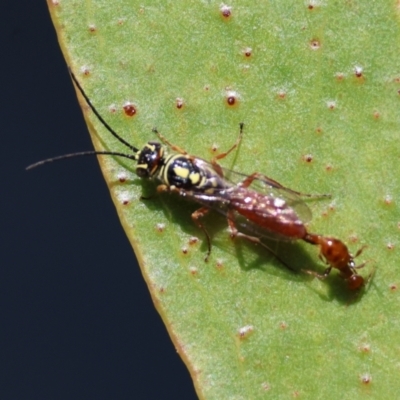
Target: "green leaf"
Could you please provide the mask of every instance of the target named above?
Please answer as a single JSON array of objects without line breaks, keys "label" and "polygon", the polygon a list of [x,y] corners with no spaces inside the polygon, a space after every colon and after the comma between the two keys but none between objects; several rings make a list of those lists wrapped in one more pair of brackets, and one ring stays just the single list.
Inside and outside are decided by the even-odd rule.
[{"label": "green leaf", "polygon": [[[224,166],[244,173],[261,172],[289,187],[307,193],[331,193],[332,199],[308,203],[314,214],[308,230],[334,236],[346,242],[353,253],[364,244],[369,245],[357,262],[367,261],[363,276],[376,272],[367,289],[354,295],[335,271],[323,282],[300,273],[294,275],[263,249],[239,240],[231,242],[223,216],[212,214],[204,220],[214,242],[210,262],[204,263],[207,247],[202,234],[191,221],[191,213],[199,206],[170,195],[155,195],[156,185],[137,178],[134,164],[118,157],[99,157],[100,162],[120,219],[135,251],[156,306],[181,357],[189,368],[199,397],[210,399],[302,398],[349,399],[366,397],[389,398],[399,389],[399,277],[397,267],[400,226],[399,197],[400,46],[399,5],[385,1],[309,1],[233,2],[230,17],[224,17],[219,1],[121,1],[99,0],[92,2],[53,0],[48,3],[65,58],[99,112],[119,134],[136,147],[156,138],[151,130],[155,126],[173,143],[202,158],[209,159],[217,152],[227,150],[237,138],[239,122],[245,122],[245,135],[237,154],[221,161]],[[298,271],[304,267],[322,273],[325,267],[318,257],[318,248],[302,243],[271,242],[277,253]],[[96,149],[128,152],[101,125],[80,98]],[[129,100],[137,112],[129,118],[121,108]],[[227,96],[236,96],[235,106],[228,105]],[[177,108],[177,99],[183,99],[183,108]],[[141,195],[154,197],[144,201]]]}]

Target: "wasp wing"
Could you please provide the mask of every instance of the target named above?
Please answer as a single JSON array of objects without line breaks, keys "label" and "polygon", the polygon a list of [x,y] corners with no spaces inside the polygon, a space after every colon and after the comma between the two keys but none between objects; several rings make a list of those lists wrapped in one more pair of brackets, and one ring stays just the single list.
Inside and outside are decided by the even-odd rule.
[{"label": "wasp wing", "polygon": [[[248,175],[225,168],[218,165],[216,166],[203,159],[198,158],[194,158],[193,162],[201,168],[207,165],[207,168],[212,170],[222,178],[228,182],[233,186],[239,186],[244,187],[245,182],[251,181],[248,187],[251,190],[269,197],[283,200],[298,216],[303,223],[309,222],[312,218],[312,213],[309,207],[304,201],[302,197],[314,198],[319,196],[300,193],[284,186],[266,175],[255,173]],[[212,195],[220,198],[225,196],[226,189],[217,187],[212,190]],[[273,217],[272,213],[271,215],[265,215],[265,218]],[[205,194],[205,200],[207,201],[208,194]],[[201,193],[196,193],[196,196],[200,195],[201,198]],[[321,197],[328,197],[324,195]]]},{"label": "wasp wing", "polygon": [[[230,188],[224,189],[213,189],[212,193],[208,193],[192,191],[180,191],[181,195],[223,215],[234,224],[239,231],[243,233],[247,233],[259,237],[264,237],[275,240],[291,241],[303,238],[306,232],[303,222],[292,208],[280,198],[273,197],[246,189],[239,186],[231,186]],[[255,198],[255,203],[248,205],[247,199],[251,200]]]}]

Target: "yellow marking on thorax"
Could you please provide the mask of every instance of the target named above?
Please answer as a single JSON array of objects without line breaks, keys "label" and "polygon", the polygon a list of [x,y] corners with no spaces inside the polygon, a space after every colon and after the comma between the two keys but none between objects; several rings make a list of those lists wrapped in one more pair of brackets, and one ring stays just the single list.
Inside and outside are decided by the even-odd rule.
[{"label": "yellow marking on thorax", "polygon": [[174,167],[173,170],[176,175],[182,178],[188,178],[190,172],[187,168],[179,167]]},{"label": "yellow marking on thorax", "polygon": [[199,173],[197,172],[192,172],[189,176],[189,178],[192,184],[195,185],[199,183],[201,179],[201,177]]}]

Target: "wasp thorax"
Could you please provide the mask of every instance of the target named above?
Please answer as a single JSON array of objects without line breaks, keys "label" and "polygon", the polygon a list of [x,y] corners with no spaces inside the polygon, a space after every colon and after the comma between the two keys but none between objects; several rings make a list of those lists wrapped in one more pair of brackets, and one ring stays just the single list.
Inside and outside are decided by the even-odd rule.
[{"label": "wasp thorax", "polygon": [[143,148],[140,153],[138,159],[138,163],[136,169],[136,173],[139,177],[144,178],[152,177],[163,163],[163,149],[160,143],[156,142],[148,142]]}]

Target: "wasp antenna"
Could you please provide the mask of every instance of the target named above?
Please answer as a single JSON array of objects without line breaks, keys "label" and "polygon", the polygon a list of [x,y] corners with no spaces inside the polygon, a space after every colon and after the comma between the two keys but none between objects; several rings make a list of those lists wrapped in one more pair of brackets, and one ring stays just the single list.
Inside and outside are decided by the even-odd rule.
[{"label": "wasp antenna", "polygon": [[84,152],[79,152],[67,154],[50,158],[34,163],[26,167],[26,171],[51,162],[69,158],[78,157],[76,156],[98,155],[110,155],[122,157],[127,158],[133,160],[135,160],[135,155],[131,155],[117,152],[105,151],[82,151]]},{"label": "wasp antenna", "polygon": [[104,119],[93,105],[83,89],[78,80],[72,71],[70,67],[68,67],[71,77],[80,92],[91,109],[98,119],[109,132],[119,141],[129,148],[135,153],[138,152],[138,149],[129,143],[125,140],[112,129],[111,127]]}]

